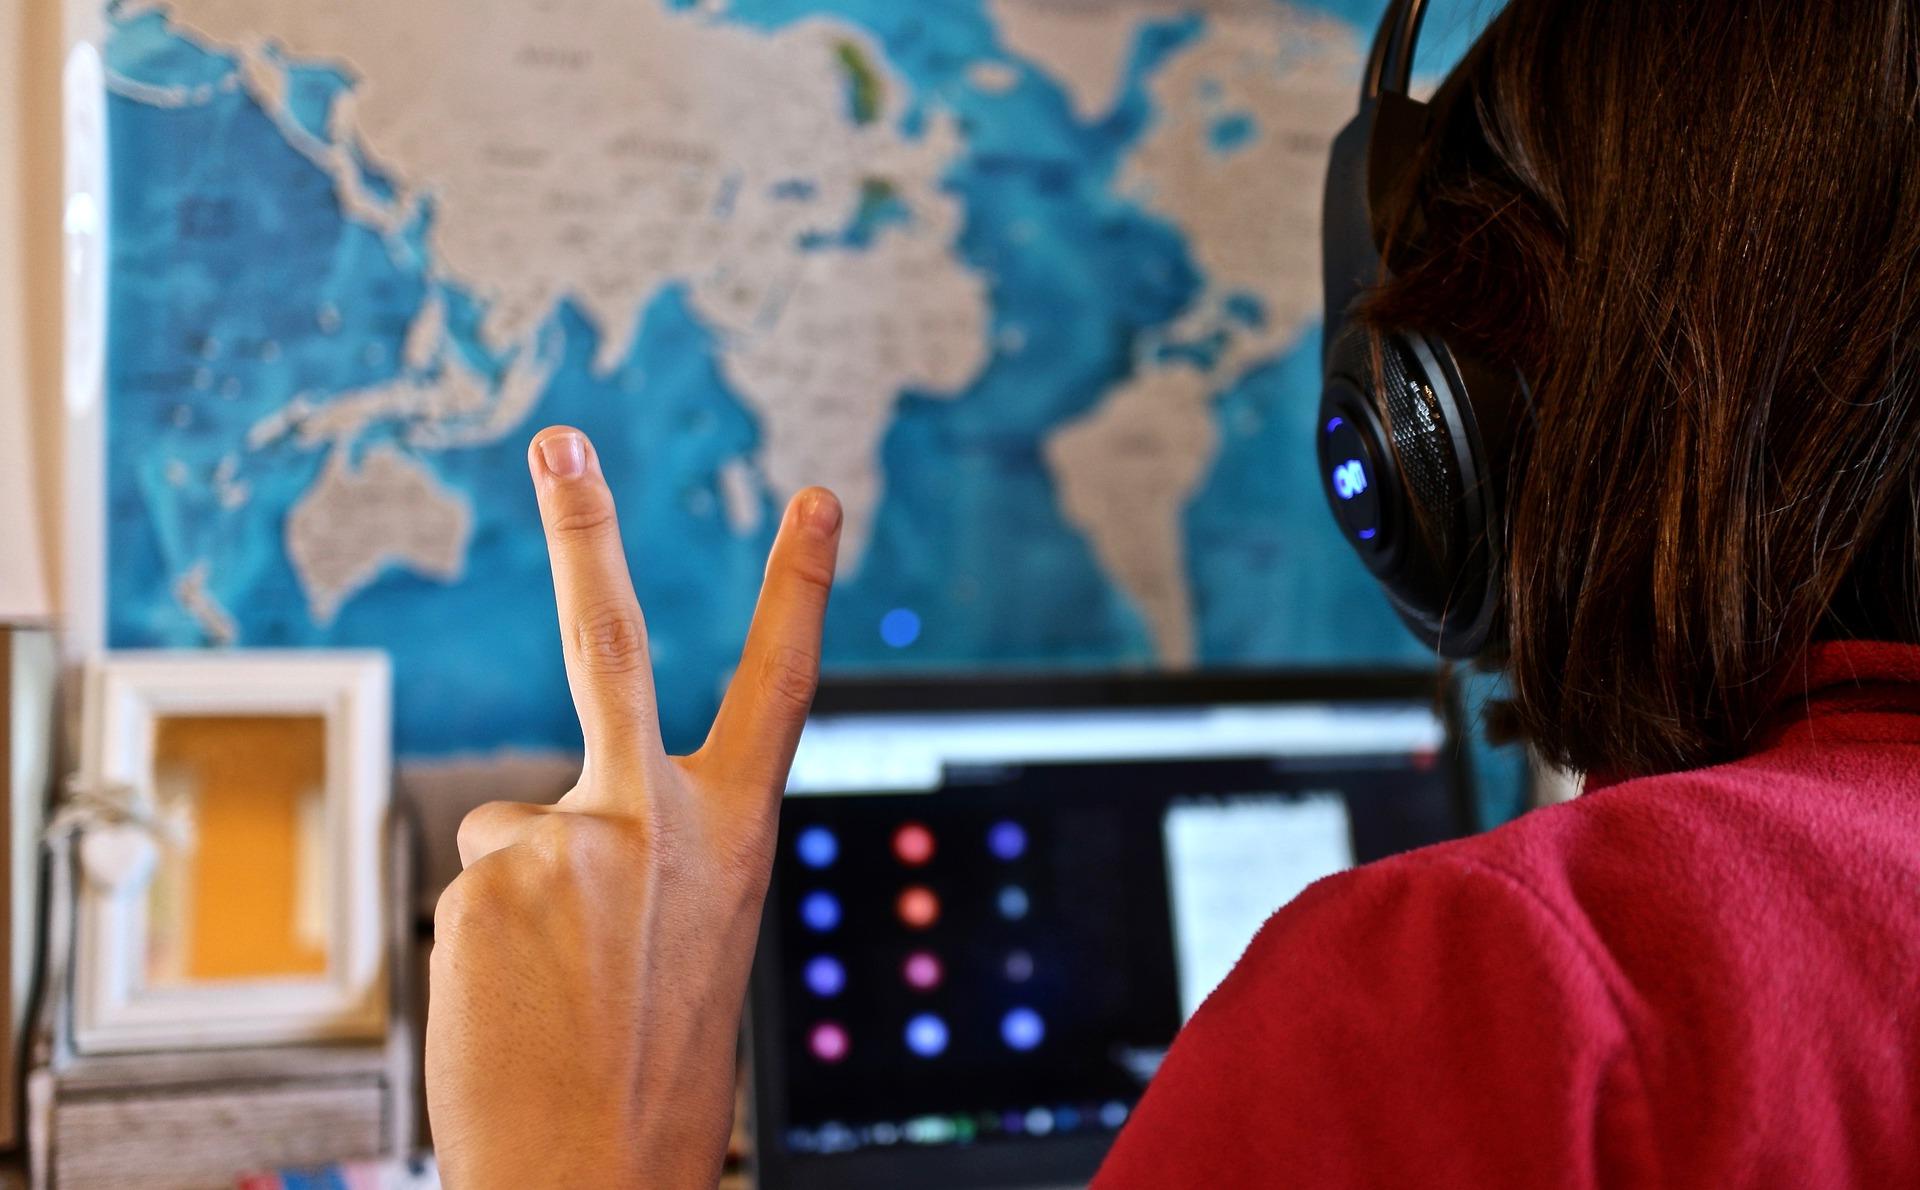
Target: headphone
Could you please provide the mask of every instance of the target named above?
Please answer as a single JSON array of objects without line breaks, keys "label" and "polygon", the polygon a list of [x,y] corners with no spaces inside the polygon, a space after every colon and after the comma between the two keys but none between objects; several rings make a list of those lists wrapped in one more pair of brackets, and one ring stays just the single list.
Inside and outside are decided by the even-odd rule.
[{"label": "headphone", "polygon": [[1383,208],[1431,133],[1434,111],[1447,108],[1444,98],[1431,107],[1408,96],[1414,53],[1426,0],[1393,0],[1384,15],[1369,55],[1358,112],[1333,141],[1324,192],[1322,233],[1324,306],[1323,383],[1317,439],[1321,478],[1337,522],[1406,625],[1444,658],[1467,660],[1486,649],[1499,621],[1503,494],[1516,425],[1525,419],[1530,396],[1523,377],[1457,350],[1437,335],[1401,328],[1364,329],[1351,323],[1350,307],[1359,294],[1388,277]]}]

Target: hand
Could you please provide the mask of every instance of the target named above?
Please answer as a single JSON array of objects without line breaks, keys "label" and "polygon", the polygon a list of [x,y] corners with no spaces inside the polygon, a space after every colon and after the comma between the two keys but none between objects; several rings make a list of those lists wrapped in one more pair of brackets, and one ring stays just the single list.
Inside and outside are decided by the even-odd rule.
[{"label": "hand", "polygon": [[813,488],[794,498],[779,529],[742,660],[704,747],[689,757],[668,757],[661,742],[644,624],[626,566],[612,499],[591,446],[579,432],[559,426],[537,435],[528,454],[549,546],[569,683],[585,737],[586,759],[579,783],[551,807],[498,802],[475,809],[458,831],[463,870],[436,905],[426,1060],[428,1106],[442,1174],[449,1187],[615,1186],[712,1187],[719,1177],[733,1108],[736,1036],[775,846],[779,799],[817,680],[822,621],[834,570],[841,512],[832,494]]}]

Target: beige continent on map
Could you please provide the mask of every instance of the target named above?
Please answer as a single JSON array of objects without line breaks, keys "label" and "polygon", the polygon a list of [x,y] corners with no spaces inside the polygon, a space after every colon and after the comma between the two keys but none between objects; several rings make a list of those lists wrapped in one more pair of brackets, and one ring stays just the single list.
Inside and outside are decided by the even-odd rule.
[{"label": "beige continent on map", "polygon": [[376,578],[388,565],[401,564],[423,575],[450,583],[460,579],[472,520],[470,508],[458,495],[444,488],[422,466],[388,445],[370,448],[356,470],[344,448],[333,450],[316,484],[290,509],[285,528],[285,547],[316,623],[329,623],[347,599]]},{"label": "beige continent on map", "polygon": [[211,644],[222,647],[234,644],[238,639],[238,625],[207,588],[208,566],[203,559],[191,566],[175,583],[173,593],[177,602],[195,621]]},{"label": "beige continent on map", "polygon": [[1058,483],[1063,511],[1069,522],[1085,528],[1104,570],[1143,610],[1160,659],[1171,665],[1189,665],[1195,660],[1193,608],[1187,586],[1185,538],[1181,518],[1187,494],[1201,481],[1216,455],[1217,436],[1207,401],[1211,378],[1196,367],[1175,366],[1151,369],[1109,394],[1095,411],[1053,435],[1045,444],[1045,458]]},{"label": "beige continent on map", "polygon": [[[1220,449],[1212,401],[1253,368],[1295,347],[1320,315],[1318,223],[1324,165],[1330,141],[1355,108],[1360,48],[1351,29],[1335,20],[1265,3],[1219,5],[1199,38],[1175,52],[1150,81],[1157,119],[1123,164],[1117,184],[1123,193],[1180,228],[1204,283],[1201,293],[1162,338],[1172,344],[1199,342],[1225,329],[1224,346],[1204,367],[1183,356],[1161,361],[1146,351],[1135,373],[1114,387],[1083,417],[1059,429],[1046,445],[1046,457],[1061,491],[1064,512],[1143,614],[1162,662],[1183,666],[1196,660],[1182,516]],[[1223,152],[1210,142],[1216,122],[1232,116],[1251,120],[1252,133],[1243,145]],[[1230,318],[1228,299],[1257,300],[1263,318],[1253,326]],[[1031,6],[1091,10],[1082,0],[999,0],[1000,10]],[[1137,21],[1150,2],[1108,9],[1116,24]],[[1077,22],[1097,20],[1081,10]]]},{"label": "beige continent on map", "polygon": [[1128,59],[1134,48],[1141,16],[1173,10],[1171,3],[1142,3],[1138,0],[989,0],[989,9],[1007,49],[1042,66],[1066,93],[1077,119],[1092,122],[1107,113],[1118,99]]},{"label": "beige continent on map", "polygon": [[[1206,289],[1169,336],[1177,341],[1218,327],[1225,299],[1235,294],[1253,295],[1264,309],[1264,324],[1235,334],[1214,370],[1227,377],[1292,346],[1321,313],[1319,233],[1324,172],[1332,138],[1356,110],[1362,46],[1345,23],[1278,4],[1264,4],[1258,14],[1238,9],[1209,18],[1203,36],[1176,52],[1153,76],[1149,86],[1158,118],[1124,162],[1116,186],[1123,193],[1181,228]],[[1239,116],[1251,120],[1252,135],[1238,148],[1219,150],[1209,140],[1218,120]]]}]

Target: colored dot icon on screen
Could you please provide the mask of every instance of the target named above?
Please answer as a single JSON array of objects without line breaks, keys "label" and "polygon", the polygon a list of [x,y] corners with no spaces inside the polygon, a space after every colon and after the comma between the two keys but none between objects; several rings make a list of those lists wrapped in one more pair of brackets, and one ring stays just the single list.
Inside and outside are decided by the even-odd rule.
[{"label": "colored dot icon on screen", "polygon": [[838,995],[846,986],[846,972],[843,964],[833,956],[821,955],[810,960],[805,968],[804,975],[808,988],[818,996],[828,998]]},{"label": "colored dot icon on screen", "polygon": [[931,890],[923,886],[911,886],[901,892],[897,900],[896,909],[900,920],[909,927],[915,929],[928,929],[937,921],[940,911],[939,899]]},{"label": "colored dot icon on screen", "polygon": [[905,1031],[906,1044],[913,1053],[924,1058],[936,1057],[946,1050],[949,1039],[949,1030],[944,1021],[937,1015],[929,1013],[915,1016],[908,1021]]},{"label": "colored dot icon on screen", "polygon": [[819,1061],[827,1063],[838,1063],[846,1057],[850,1048],[850,1039],[845,1029],[835,1022],[821,1022],[811,1030],[808,1041],[809,1049]]},{"label": "colored dot icon on screen", "polygon": [[823,869],[833,865],[839,853],[837,839],[829,829],[821,826],[813,826],[801,831],[795,841],[796,852],[801,862],[810,868]]},{"label": "colored dot icon on screen", "polygon": [[892,848],[897,859],[904,865],[912,867],[923,866],[932,859],[935,851],[935,841],[932,832],[919,823],[907,823],[898,828],[893,835]]},{"label": "colored dot icon on screen", "polygon": [[889,611],[882,617],[879,630],[883,643],[892,648],[903,649],[913,644],[920,636],[923,622],[917,613],[907,608],[896,608]]},{"label": "colored dot icon on screen", "polygon": [[1009,862],[1019,859],[1025,852],[1027,845],[1026,832],[1019,824],[1010,820],[1005,820],[992,825],[987,836],[987,845],[990,853],[1000,860]]},{"label": "colored dot icon on screen", "polygon": [[927,951],[915,951],[907,956],[902,967],[902,976],[906,984],[915,990],[928,991],[936,989],[944,979],[943,965],[935,955]]},{"label": "colored dot icon on screen", "polygon": [[1030,1008],[1018,1007],[1009,1011],[1003,1018],[1001,1024],[1001,1035],[1006,1044],[1015,1051],[1026,1052],[1035,1049],[1044,1040],[1045,1032],[1044,1023],[1038,1013]]},{"label": "colored dot icon on screen", "polygon": [[1030,908],[1029,896],[1019,885],[1007,885],[1000,889],[996,899],[996,906],[1001,916],[1010,921],[1017,921],[1025,918]]},{"label": "colored dot icon on screen", "polygon": [[1034,972],[1034,961],[1030,953],[1022,949],[1017,949],[1008,953],[1005,960],[1004,969],[1006,977],[1010,982],[1023,983],[1030,979]]},{"label": "colored dot icon on screen", "polygon": [[823,891],[813,891],[801,900],[800,911],[803,922],[814,931],[823,933],[833,931],[841,921],[842,913],[839,901],[830,893]]}]

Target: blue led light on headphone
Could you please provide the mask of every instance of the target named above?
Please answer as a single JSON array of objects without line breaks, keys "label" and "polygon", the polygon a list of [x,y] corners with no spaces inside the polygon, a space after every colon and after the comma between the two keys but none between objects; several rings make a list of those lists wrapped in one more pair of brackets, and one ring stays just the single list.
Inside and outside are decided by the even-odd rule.
[{"label": "blue led light on headphone", "polygon": [[1341,524],[1356,544],[1374,542],[1382,526],[1381,493],[1377,490],[1373,451],[1363,430],[1363,423],[1342,414],[1326,418],[1320,449],[1323,479]]},{"label": "blue led light on headphone", "polygon": [[1365,466],[1359,458],[1350,458],[1333,469],[1331,483],[1336,494],[1342,501],[1349,501],[1368,490],[1368,481]]}]

